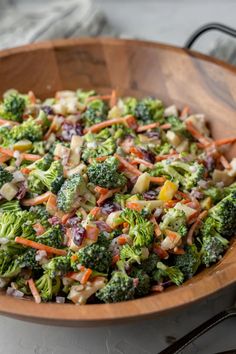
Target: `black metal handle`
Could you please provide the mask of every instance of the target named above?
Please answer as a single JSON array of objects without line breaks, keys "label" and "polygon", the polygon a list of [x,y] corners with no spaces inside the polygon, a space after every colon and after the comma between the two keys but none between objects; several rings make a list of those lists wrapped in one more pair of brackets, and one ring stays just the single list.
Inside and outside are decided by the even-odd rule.
[{"label": "black metal handle", "polygon": [[203,334],[224,320],[230,317],[236,316],[236,307],[235,309],[234,307],[227,310],[221,312],[205,322],[197,327],[187,334],[159,353],[160,354],[177,354],[196,339]]},{"label": "black metal handle", "polygon": [[184,46],[185,48],[190,49],[195,41],[204,33],[209,31],[210,30],[217,30],[221,32],[236,38],[236,30],[228,26],[218,23],[211,23],[203,25],[199,28],[189,37]]}]

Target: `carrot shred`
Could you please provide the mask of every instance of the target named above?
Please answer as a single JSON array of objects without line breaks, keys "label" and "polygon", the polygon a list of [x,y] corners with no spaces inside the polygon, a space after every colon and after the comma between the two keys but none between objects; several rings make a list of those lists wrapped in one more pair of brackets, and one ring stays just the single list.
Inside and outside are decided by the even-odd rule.
[{"label": "carrot shred", "polygon": [[226,139],[222,139],[211,142],[208,141],[205,145],[205,148],[212,146],[210,145],[219,146],[217,147],[222,146],[227,144],[231,144],[236,142],[236,138],[224,138]]},{"label": "carrot shred", "polygon": [[115,89],[113,89],[110,97],[109,105],[111,108],[115,106],[117,102],[117,93]]},{"label": "carrot shred", "polygon": [[185,252],[183,248],[178,247],[174,247],[174,249],[173,250],[169,250],[170,253],[180,255],[185,254]]},{"label": "carrot shred", "polygon": [[[36,155],[32,154],[21,153],[20,156],[22,160],[34,161],[38,161],[36,160],[41,159],[41,156],[40,155]],[[7,148],[0,147],[0,153],[11,157],[14,157],[14,153],[16,153],[12,150]]]},{"label": "carrot shred", "polygon": [[89,215],[91,215],[95,218],[99,215],[101,210],[100,207],[94,207],[89,213]]},{"label": "carrot shred", "polygon": [[165,182],[166,180],[166,178],[164,177],[154,177],[150,176],[150,182],[152,183],[161,184]]},{"label": "carrot shred", "polygon": [[134,154],[135,155],[139,158],[144,158],[144,153],[138,148],[134,146],[131,146],[129,150],[129,152]]},{"label": "carrot shred", "polygon": [[39,223],[34,224],[33,227],[36,232],[36,235],[39,236],[41,235],[46,231],[44,227],[41,223],[37,222]]},{"label": "carrot shred", "polygon": [[138,133],[146,131],[150,129],[153,129],[159,127],[160,123],[158,122],[154,122],[156,123],[153,123],[141,126],[138,127],[137,130]]},{"label": "carrot shred", "polygon": [[19,170],[24,174],[28,174],[32,171],[26,167],[23,167]]},{"label": "carrot shred", "polygon": [[193,241],[193,238],[194,234],[198,227],[201,223],[201,222],[206,216],[208,212],[205,209],[204,211],[200,213],[197,219],[192,225],[188,232],[187,237],[187,243],[188,245],[192,245]]},{"label": "carrot shred", "polygon": [[52,194],[52,193],[48,191],[48,192],[45,193],[36,197],[28,199],[23,199],[21,203],[22,205],[27,206],[33,206],[37,205],[42,204],[45,202],[47,202],[49,198]]},{"label": "carrot shred", "polygon": [[7,120],[0,118],[0,125],[8,124],[9,125],[14,126],[19,125],[19,123],[14,121]]},{"label": "carrot shred", "polygon": [[167,123],[160,126],[160,128],[164,130],[167,130],[171,128],[171,124]]},{"label": "carrot shred", "polygon": [[123,235],[120,235],[117,240],[119,245],[125,245],[127,242],[127,237]]},{"label": "carrot shred", "polygon": [[114,154],[114,155],[127,170],[135,175],[139,176],[143,173],[140,171],[126,160],[124,158],[117,154]]},{"label": "carrot shred", "polygon": [[210,139],[208,138],[207,138],[201,134],[193,124],[191,121],[187,121],[186,124],[186,128],[191,134],[191,135],[201,143],[205,145],[210,143]]},{"label": "carrot shred", "polygon": [[157,162],[168,159],[168,158],[177,157],[180,155],[176,152],[173,152],[173,153],[161,155],[155,157],[155,159]]},{"label": "carrot shred", "polygon": [[87,132],[92,132],[92,133],[100,131],[100,130],[109,126],[112,126],[114,124],[123,124],[127,125],[127,120],[131,117],[130,115],[125,117],[120,117],[112,119],[107,120],[93,125],[91,127],[87,128],[84,129],[84,134],[89,133]]},{"label": "carrot shred", "polygon": [[69,219],[75,215],[75,211],[72,211],[72,212],[64,214],[61,219],[61,223],[64,225],[66,224]]},{"label": "carrot shred", "polygon": [[16,237],[15,240],[15,242],[23,245],[29,247],[34,248],[40,250],[44,250],[45,252],[54,254],[61,255],[62,256],[67,254],[67,252],[66,251],[62,249],[58,249],[53,247],[42,244],[31,240],[26,239],[23,237]]},{"label": "carrot shred", "polygon": [[86,237],[94,241],[97,241],[99,233],[99,230],[97,226],[96,225],[92,225],[88,224],[86,227]]},{"label": "carrot shred", "polygon": [[180,235],[178,233],[168,229],[166,229],[165,231],[166,237],[167,235],[169,239],[173,241],[175,241],[175,240],[180,238]]},{"label": "carrot shred", "polygon": [[80,282],[82,285],[86,283],[90,277],[92,273],[92,271],[89,267],[88,270],[87,268],[83,276],[82,277]]},{"label": "carrot shred", "polygon": [[37,289],[33,279],[31,277],[27,282],[29,286],[31,293],[35,301],[35,303],[39,304],[40,302],[41,304],[41,297]]},{"label": "carrot shred", "polygon": [[31,104],[35,104],[36,103],[36,99],[35,95],[33,91],[29,91],[28,93],[28,97],[30,101]]},{"label": "carrot shred", "polygon": [[190,107],[186,105],[187,106],[184,106],[180,114],[180,117],[183,118],[187,117],[187,115],[188,115],[190,111]]},{"label": "carrot shred", "polygon": [[156,237],[159,238],[159,235],[160,237],[162,233],[158,223],[157,222],[154,216],[152,216],[150,220],[154,225],[154,232]]},{"label": "carrot shred", "polygon": [[139,212],[143,209],[143,208],[144,207],[139,204],[135,202],[128,201],[126,204],[126,207],[129,209],[135,210]]},{"label": "carrot shred", "polygon": [[0,163],[4,163],[10,159],[11,159],[11,157],[6,155],[2,155],[0,158]]},{"label": "carrot shred", "polygon": [[219,159],[219,160],[224,168],[230,170],[231,169],[231,165],[230,164],[227,160],[222,154]]},{"label": "carrot shred", "polygon": [[78,255],[77,254],[73,254],[70,259],[71,259],[72,262],[76,261],[78,259]]},{"label": "carrot shred", "polygon": [[141,164],[148,167],[149,168],[153,168],[154,166],[153,164],[143,159],[139,158],[136,158],[129,163],[134,164]]},{"label": "carrot shred", "polygon": [[106,94],[108,95],[99,95],[91,96],[86,99],[86,103],[90,103],[89,102],[99,99],[97,100],[107,100],[107,101],[111,100],[112,95],[110,94]]},{"label": "carrot shred", "polygon": [[95,160],[99,162],[104,161],[110,156],[98,156],[100,157],[96,157]]}]

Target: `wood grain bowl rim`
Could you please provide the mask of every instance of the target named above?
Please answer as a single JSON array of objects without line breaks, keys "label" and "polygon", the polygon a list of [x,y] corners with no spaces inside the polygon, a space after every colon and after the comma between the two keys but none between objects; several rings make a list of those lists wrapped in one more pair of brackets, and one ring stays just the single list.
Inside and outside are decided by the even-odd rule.
[{"label": "wood grain bowl rim", "polygon": [[[112,324],[130,320],[145,318],[164,313],[202,299],[213,294],[230,285],[236,281],[236,264],[235,259],[236,245],[236,241],[234,241],[221,262],[203,271],[180,287],[172,286],[163,293],[149,296],[131,301],[113,304],[98,304],[82,306],[78,306],[71,304],[65,304],[47,303],[38,305],[31,301],[17,299],[6,295],[2,291],[0,294],[0,314],[29,321],[47,324],[74,326],[89,326],[101,324]],[[222,67],[236,75],[236,68],[231,65],[216,59],[197,52],[159,43],[147,41],[106,38],[82,38],[75,39],[47,41],[5,50],[0,52],[0,58],[2,58],[18,54],[40,50],[65,48],[69,46],[90,45],[100,44],[117,46],[128,45],[159,48],[163,50],[172,51],[185,56],[190,56],[213,64]]]}]

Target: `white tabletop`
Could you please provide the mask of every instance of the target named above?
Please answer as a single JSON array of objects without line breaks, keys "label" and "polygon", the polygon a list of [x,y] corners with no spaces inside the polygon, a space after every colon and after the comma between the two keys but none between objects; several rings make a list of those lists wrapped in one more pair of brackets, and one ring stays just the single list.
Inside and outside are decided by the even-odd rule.
[{"label": "white tabletop", "polygon": [[[236,297],[236,285],[203,301],[155,319],[115,326],[91,328],[75,328],[53,327],[27,323],[4,317],[0,317],[0,354],[144,354],[156,354],[172,341],[186,333],[197,325],[228,306],[232,305]],[[216,21],[235,26],[236,0],[230,0],[177,0],[116,0],[98,0],[102,7],[116,28],[126,36],[131,36],[171,43],[182,46],[188,36],[195,28],[204,23]],[[215,329],[208,333],[187,349],[184,353],[198,354],[212,354],[224,350],[236,348],[236,338],[235,333],[236,323],[234,318],[226,321]],[[202,41],[202,49],[206,48],[206,42]]]}]

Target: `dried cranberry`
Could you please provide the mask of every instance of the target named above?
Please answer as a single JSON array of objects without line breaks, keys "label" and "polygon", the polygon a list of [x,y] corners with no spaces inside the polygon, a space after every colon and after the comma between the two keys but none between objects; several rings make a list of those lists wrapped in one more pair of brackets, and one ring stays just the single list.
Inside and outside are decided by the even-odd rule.
[{"label": "dried cranberry", "polygon": [[70,123],[66,122],[64,122],[61,128],[61,131],[59,136],[58,134],[58,138],[63,141],[71,141],[71,139],[73,135],[77,135],[82,136],[83,134],[83,128],[81,124],[79,123],[77,123],[74,125]]},{"label": "dried cranberry", "polygon": [[111,201],[106,201],[102,207],[102,213],[109,214],[118,210],[120,210],[120,206],[118,204]]},{"label": "dried cranberry", "polygon": [[56,216],[54,216],[48,220],[51,225],[59,225],[60,223],[60,219]]},{"label": "dried cranberry", "polygon": [[85,239],[86,233],[86,232],[85,228],[81,225],[74,225],[71,229],[72,239],[73,237],[73,242],[78,246],[80,246],[82,244],[84,237]]},{"label": "dried cranberry", "polygon": [[19,189],[18,187],[18,192],[16,196],[17,199],[20,200],[24,198],[26,194],[27,190],[26,183],[24,182],[20,182],[18,185]]},{"label": "dried cranberry", "polygon": [[157,195],[157,191],[152,190],[144,193],[143,192],[143,196],[145,200],[155,200]]},{"label": "dried cranberry", "polygon": [[211,156],[207,156],[205,160],[205,165],[208,171],[213,171],[215,167],[215,161],[213,157]]},{"label": "dried cranberry", "polygon": [[67,225],[73,227],[71,226],[75,226],[79,224],[80,220],[78,217],[73,217],[69,219],[68,218]]},{"label": "dried cranberry", "polygon": [[42,106],[41,109],[48,115],[53,115],[54,113],[53,108],[50,106]]},{"label": "dried cranberry", "polygon": [[111,232],[112,230],[110,226],[104,221],[94,221],[94,222],[100,231],[104,231]]}]

